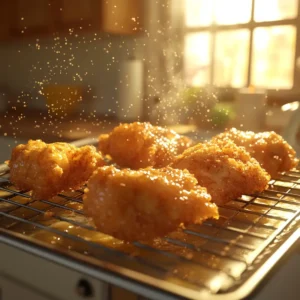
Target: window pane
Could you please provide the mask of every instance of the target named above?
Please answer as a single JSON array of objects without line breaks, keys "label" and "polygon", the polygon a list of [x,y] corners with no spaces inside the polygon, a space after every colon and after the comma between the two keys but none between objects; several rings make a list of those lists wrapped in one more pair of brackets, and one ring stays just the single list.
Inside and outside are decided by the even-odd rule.
[{"label": "window pane", "polygon": [[194,86],[201,86],[205,85],[209,83],[210,73],[210,66],[211,58],[210,43],[211,37],[210,33],[206,32],[197,33],[187,34],[185,38],[184,67],[185,65],[185,76],[187,84]]},{"label": "window pane", "polygon": [[212,22],[212,15],[213,1],[209,0],[210,1],[204,0],[185,0],[185,22],[186,26],[190,27],[205,26],[210,25]]},{"label": "window pane", "polygon": [[287,19],[295,18],[297,15],[298,4],[298,0],[255,0],[254,20],[258,22],[265,21],[269,21]]},{"label": "window pane", "polygon": [[[222,24],[226,25],[233,24],[238,24],[245,23],[249,22],[251,18],[251,14],[252,0],[215,0],[215,20],[217,24]],[[208,2],[212,2],[214,1],[208,0],[205,1]]]},{"label": "window pane", "polygon": [[242,87],[246,85],[247,81],[249,49],[250,31],[247,29],[241,29],[239,30],[234,30],[218,32],[216,35],[215,62],[214,71],[214,84],[219,86],[223,86]]},{"label": "window pane", "polygon": [[291,25],[282,25],[284,26],[261,27],[254,29],[254,35],[252,59],[252,76],[251,80],[253,85],[261,87],[265,87],[278,89],[283,88],[292,88],[293,84],[294,63],[295,55],[296,33],[296,28]]}]

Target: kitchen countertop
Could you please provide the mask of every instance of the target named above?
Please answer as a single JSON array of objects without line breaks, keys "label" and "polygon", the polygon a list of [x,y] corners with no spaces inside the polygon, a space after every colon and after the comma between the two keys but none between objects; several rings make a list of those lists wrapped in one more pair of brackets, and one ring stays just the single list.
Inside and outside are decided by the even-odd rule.
[{"label": "kitchen countertop", "polygon": [[[12,148],[21,143],[26,143],[30,139],[41,139],[47,143],[56,142],[71,142],[82,139],[89,138],[94,138],[96,142],[99,135],[105,133],[110,132],[113,128],[121,123],[121,121],[111,116],[82,113],[75,115],[63,117],[51,115],[44,111],[25,110],[11,110],[4,113],[0,113],[0,129],[1,149],[2,153],[0,156],[1,162],[9,156]],[[180,124],[178,125],[167,126],[180,134],[184,134],[197,141],[209,140],[213,136],[224,130],[222,129],[213,130],[201,129],[192,124],[188,125]],[[269,125],[262,129],[268,131],[273,130],[280,134],[282,133],[281,128],[274,123],[266,122]],[[300,144],[300,135],[297,136]]]},{"label": "kitchen countertop", "polygon": [[[12,148],[21,143],[26,143],[30,139],[41,139],[47,143],[56,142],[72,142],[80,139],[89,138],[96,138],[101,134],[109,132],[116,126],[121,123],[117,118],[98,115],[75,115],[63,118],[53,117],[44,112],[38,111],[28,111],[26,113],[18,113],[15,111],[11,111],[0,114],[0,144],[1,148],[0,155],[0,163],[2,163],[9,158]],[[169,127],[181,134],[187,134],[194,138],[205,139],[209,138],[214,134],[203,132],[200,136],[195,125],[175,125]]]},{"label": "kitchen countertop", "polygon": [[19,113],[12,111],[0,114],[0,135],[5,137],[7,136],[17,139],[41,139],[47,142],[65,141],[68,142],[88,137],[92,137],[109,131],[119,123],[115,118],[104,116],[97,116],[92,114],[88,115],[84,115],[80,114],[66,117],[55,117],[50,115],[45,112],[37,111],[31,111],[24,113]]},{"label": "kitchen countertop", "polygon": [[[46,112],[30,110],[21,112],[12,110],[0,114],[0,136],[7,136],[17,139],[41,139],[47,142],[64,141],[69,142],[88,137],[97,137],[100,133],[105,133],[110,131],[121,122],[116,118],[103,115],[96,115],[92,113],[86,114],[81,113],[76,115],[64,117],[50,115]],[[197,139],[209,138],[215,134],[219,133],[222,130],[200,130],[194,125],[174,125],[169,127],[181,134],[186,134]],[[263,129],[266,130],[273,130],[280,133],[280,128],[275,126],[269,126]]]},{"label": "kitchen countertop", "polygon": [[[97,116],[92,114],[88,115],[83,115],[79,114],[62,118],[57,117],[53,117],[44,112],[36,111],[31,111],[24,114],[11,111],[0,115],[0,136],[5,137],[10,137],[14,139],[18,142],[20,140],[37,139],[41,139],[47,142],[54,142],[61,141],[70,142],[89,137],[93,137],[97,138],[98,135],[103,133],[110,132],[113,128],[121,123],[118,119],[100,115]],[[200,132],[195,125],[182,125],[167,126],[172,129],[173,129],[180,134],[185,134],[195,139],[203,140],[204,139],[208,139],[215,134],[219,133],[219,130],[213,131],[204,130]]]}]

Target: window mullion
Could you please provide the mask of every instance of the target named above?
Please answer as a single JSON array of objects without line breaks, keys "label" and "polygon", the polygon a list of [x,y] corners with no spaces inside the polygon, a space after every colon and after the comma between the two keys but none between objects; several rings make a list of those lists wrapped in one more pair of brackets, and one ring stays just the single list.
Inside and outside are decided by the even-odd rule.
[{"label": "window mullion", "polygon": [[211,50],[210,48],[211,56],[210,73],[210,77],[209,84],[212,86],[214,82],[214,76],[215,58],[215,54],[216,36],[216,28],[215,15],[216,3],[214,0],[212,10],[213,15],[211,28],[210,33],[211,31]]},{"label": "window mullion", "polygon": [[298,13],[297,17],[296,36],[296,47],[295,52],[294,67],[293,86],[294,89],[299,89],[300,87],[300,71],[298,59],[300,58],[300,3],[298,3]]},{"label": "window mullion", "polygon": [[255,0],[252,0],[251,18],[250,23],[250,35],[249,48],[248,65],[247,83],[247,86],[250,86],[251,82],[251,76],[252,56],[254,43],[253,42],[254,21],[254,14],[255,4]]},{"label": "window mullion", "polygon": [[211,57],[210,74],[210,82],[209,80],[210,85],[213,85],[214,80],[214,76],[215,58],[215,54],[216,36],[216,30],[214,26],[213,26],[211,30]]},{"label": "window mullion", "polygon": [[[285,20],[280,20],[261,22],[255,22],[254,20],[250,20],[250,22],[242,24],[224,25],[220,25],[214,24],[216,31],[236,30],[239,29],[250,29],[254,27],[267,27],[272,26],[293,25],[297,25],[298,23],[298,19],[283,19]],[[186,27],[185,30],[187,32],[191,32],[189,33],[196,32],[194,33],[199,32],[211,30],[212,26],[203,26],[199,27],[194,27],[190,28]]]}]

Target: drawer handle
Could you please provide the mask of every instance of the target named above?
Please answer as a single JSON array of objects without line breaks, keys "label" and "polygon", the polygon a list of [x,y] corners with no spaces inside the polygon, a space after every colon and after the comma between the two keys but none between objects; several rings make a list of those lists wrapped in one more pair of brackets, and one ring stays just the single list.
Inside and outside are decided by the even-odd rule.
[{"label": "drawer handle", "polygon": [[85,279],[80,279],[77,284],[76,289],[77,293],[82,297],[89,298],[87,297],[92,297],[94,293],[93,290],[93,288],[89,281]]}]

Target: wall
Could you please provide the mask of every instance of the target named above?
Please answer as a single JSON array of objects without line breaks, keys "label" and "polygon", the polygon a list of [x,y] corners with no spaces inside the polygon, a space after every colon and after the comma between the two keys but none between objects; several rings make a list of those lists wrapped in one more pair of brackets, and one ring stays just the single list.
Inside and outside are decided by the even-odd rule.
[{"label": "wall", "polygon": [[53,38],[49,38],[37,40],[27,39],[20,42],[15,42],[8,44],[2,44],[0,47],[0,60],[1,64],[0,77],[0,84],[8,84],[19,96],[28,92],[32,95],[26,98],[28,105],[37,108],[45,108],[45,99],[39,95],[41,85],[49,83],[72,84],[82,84],[87,87],[89,92],[87,95],[85,109],[90,110],[95,110],[99,113],[106,113],[113,114],[117,94],[118,78],[118,71],[120,66],[120,62],[124,60],[128,57],[136,54],[136,46],[142,38],[126,37],[116,37],[100,36],[93,34],[88,34],[75,37],[71,35],[67,37]]},{"label": "wall", "polygon": [[[118,93],[119,71],[121,62],[131,56],[144,59],[145,63],[145,94],[153,97],[157,95],[159,90],[159,84],[158,67],[160,63],[158,56],[160,46],[156,39],[158,30],[161,32],[160,13],[166,1],[143,0],[145,5],[145,30],[146,34],[138,36],[115,36],[88,34],[77,36],[72,33],[66,37],[37,39],[27,39],[6,44],[0,44],[0,85],[7,84],[31,107],[45,109],[45,99],[39,95],[41,85],[49,83],[72,84],[83,84],[90,91],[85,99],[84,107],[85,111],[95,111],[101,114],[106,113],[110,115],[114,115]],[[26,93],[30,93],[30,97],[24,97]]]}]

